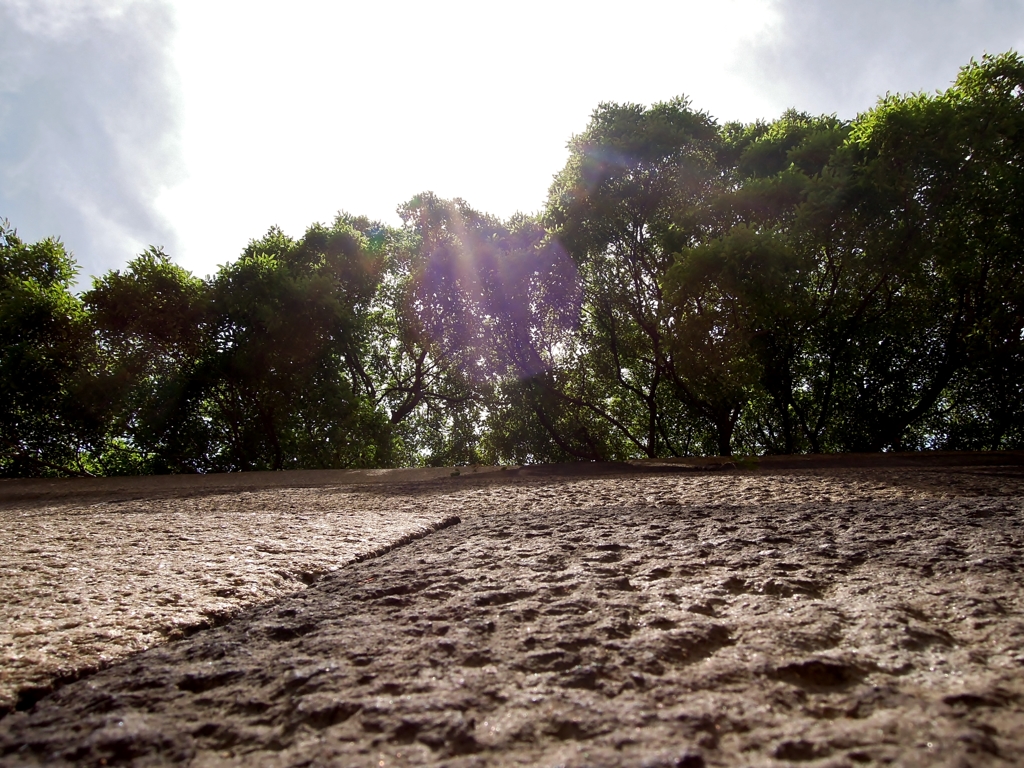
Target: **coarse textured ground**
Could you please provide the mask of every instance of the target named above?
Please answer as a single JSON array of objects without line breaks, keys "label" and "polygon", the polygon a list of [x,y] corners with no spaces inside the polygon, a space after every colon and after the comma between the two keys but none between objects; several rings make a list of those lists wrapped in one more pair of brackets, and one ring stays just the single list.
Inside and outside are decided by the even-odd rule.
[{"label": "coarse textured ground", "polygon": [[[385,506],[377,496],[351,491],[349,486],[267,488],[264,477],[231,477],[230,490],[214,486],[207,495],[159,496],[170,477],[85,482],[35,481],[0,484],[0,502],[13,491],[35,490],[0,507],[0,712],[31,703],[57,680],[74,678],[146,648],[222,622],[246,606],[288,595],[347,564],[444,525],[450,516],[436,508],[424,509],[414,499],[391,493]],[[189,491],[199,478],[178,478],[171,492]],[[85,494],[60,492],[70,488],[93,490]]]},{"label": "coarse textured ground", "polygon": [[[113,502],[125,515],[120,549],[66,549],[62,573],[85,562],[108,575],[149,547],[200,596],[208,587],[195,563],[222,563],[248,546],[284,541],[277,564],[254,570],[224,600],[262,601],[304,582],[283,580],[279,571],[325,575],[307,589],[243,610],[227,623],[165,643],[173,629],[151,635],[154,647],[71,683],[0,721],[0,764],[374,765],[831,765],[1024,765],[1024,473],[1017,455],[1005,466],[968,461],[851,467],[838,462],[801,469],[766,462],[756,471],[641,472],[621,467],[517,472],[406,483],[251,491],[260,510],[305,518],[302,534],[249,526],[243,501],[224,495]],[[329,532],[347,519],[342,509],[410,516],[407,530],[361,552],[407,542],[370,560],[338,547]],[[144,526],[153,519],[130,504],[152,504],[150,516],[181,514],[181,526],[215,504],[243,504],[204,530],[217,532],[200,550],[155,544]],[[10,503],[3,514],[42,513],[68,536],[97,532],[73,497]],[[160,581],[126,581],[157,586],[112,593],[111,611],[156,611],[159,627],[174,626],[172,607],[152,608]],[[24,611],[59,610],[39,602]]]}]

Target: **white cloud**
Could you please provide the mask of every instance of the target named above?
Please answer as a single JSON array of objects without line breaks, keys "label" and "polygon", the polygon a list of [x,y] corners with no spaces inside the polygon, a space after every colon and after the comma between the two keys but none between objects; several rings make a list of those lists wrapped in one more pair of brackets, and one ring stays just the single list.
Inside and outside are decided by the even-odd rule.
[{"label": "white cloud", "polygon": [[157,2],[77,2],[0,0],[0,212],[29,240],[58,235],[76,255],[84,277],[121,264],[149,243],[177,246],[175,231],[154,207],[162,188],[178,180],[181,170],[177,149],[177,104],[174,74],[165,51],[173,34],[173,14],[168,5]]},{"label": "white cloud", "polygon": [[888,92],[898,93],[943,90],[955,79],[959,67],[986,53],[1000,53],[1024,46],[1024,0],[814,0],[774,0],[774,11],[779,15],[775,34],[754,46],[742,69],[751,82],[757,83],[771,99],[805,111],[851,117],[873,106],[878,98]]}]

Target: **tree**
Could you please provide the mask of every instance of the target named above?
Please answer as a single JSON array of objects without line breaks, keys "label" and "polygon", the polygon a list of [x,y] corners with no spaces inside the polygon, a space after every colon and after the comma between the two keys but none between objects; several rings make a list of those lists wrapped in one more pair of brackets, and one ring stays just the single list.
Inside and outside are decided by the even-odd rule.
[{"label": "tree", "polygon": [[873,323],[861,321],[861,341],[846,370],[845,409],[849,426],[836,442],[843,449],[872,450],[920,447],[936,440],[923,427],[942,400],[979,399],[961,385],[971,379],[958,376],[969,367],[985,368],[990,387],[1012,391],[1019,353],[1024,286],[1020,265],[1024,231],[1024,215],[1013,203],[1024,191],[1024,60],[1012,53],[973,62],[962,70],[953,87],[937,95],[890,96],[856,122],[850,140],[851,183],[847,206],[867,261],[880,276]]},{"label": "tree", "polygon": [[[792,453],[803,450],[821,451],[821,435],[830,418],[839,347],[822,348],[816,334],[837,311],[850,286],[842,248],[838,247],[842,207],[837,202],[845,177],[832,166],[835,153],[849,135],[849,126],[832,116],[816,117],[790,110],[774,123],[730,124],[724,128],[723,166],[728,169],[729,183],[713,203],[723,234],[681,251],[670,278],[677,299],[689,299],[689,314],[725,313],[729,322],[718,322],[718,333],[704,337],[717,352],[699,370],[719,374],[710,381],[724,391],[734,390],[734,402],[758,401],[759,405],[745,415],[746,451]],[[757,385],[750,379],[755,368],[759,371]],[[685,328],[686,311],[679,322]]]},{"label": "tree", "polygon": [[221,268],[210,287],[209,344],[198,372],[207,394],[207,406],[220,448],[211,465],[222,470],[388,466],[392,456],[391,438],[384,415],[376,408],[363,358],[367,342],[367,316],[380,274],[381,259],[342,216],[330,227],[315,224],[298,243],[274,228],[260,241],[253,241],[237,261]]},{"label": "tree", "polygon": [[742,402],[734,401],[732,393],[700,386],[688,373],[690,361],[678,360],[686,345],[672,342],[672,310],[663,293],[663,280],[678,250],[696,245],[718,229],[719,223],[710,203],[726,182],[720,166],[721,134],[709,115],[692,110],[684,98],[651,106],[604,104],[596,110],[586,131],[570,141],[571,158],[551,188],[545,220],[579,266],[584,295],[583,332],[587,347],[583,364],[602,378],[607,394],[600,400],[590,400],[589,407],[629,444],[631,455],[679,455],[681,447],[668,423],[680,421],[679,409],[704,422],[713,434],[718,452],[729,454],[732,429]]},{"label": "tree", "polygon": [[[798,271],[793,268],[793,256],[779,237],[740,224],[723,237],[681,252],[664,280],[666,297],[674,309],[670,344],[674,354],[675,375],[684,381],[693,399],[705,404],[707,418],[715,424],[718,454],[730,454],[733,431],[746,405],[755,395],[756,386],[765,380],[780,346],[787,343],[784,318],[796,322],[794,302],[789,300]],[[784,420],[784,440],[792,440]]]},{"label": "tree", "polygon": [[[506,222],[476,212],[461,200],[445,201],[427,193],[412,200],[402,211],[419,239],[410,298],[422,336],[430,342],[434,358],[459,375],[489,412],[487,452],[492,460],[521,460],[527,456],[535,458],[597,457],[594,440],[580,419],[580,401],[564,382],[565,360],[578,319],[579,299],[575,265],[535,219],[519,215]],[[518,436],[510,441],[504,435],[514,424]]]},{"label": "tree", "polygon": [[425,326],[419,310],[418,286],[428,229],[421,227],[415,210],[421,198],[415,198],[398,209],[406,225],[397,229],[360,219],[357,227],[373,242],[378,243],[384,260],[381,279],[372,305],[369,364],[377,403],[386,411],[404,464],[450,465],[475,463],[478,459],[475,447],[479,437],[480,405],[479,393],[473,384],[443,352]]},{"label": "tree", "polygon": [[102,442],[102,421],[93,405],[94,388],[91,380],[94,346],[81,302],[69,291],[77,269],[72,257],[58,240],[49,239],[29,244],[20,239],[6,220],[0,222],[0,474],[6,476],[77,475],[92,474],[82,459]]},{"label": "tree", "polygon": [[143,473],[198,472],[209,466],[213,437],[204,410],[204,392],[197,373],[207,339],[207,285],[184,269],[174,264],[162,250],[152,247],[127,264],[125,271],[115,270],[96,280],[82,299],[97,334],[107,373],[103,388],[109,422],[108,429],[115,442],[103,459],[105,474],[135,472]]}]

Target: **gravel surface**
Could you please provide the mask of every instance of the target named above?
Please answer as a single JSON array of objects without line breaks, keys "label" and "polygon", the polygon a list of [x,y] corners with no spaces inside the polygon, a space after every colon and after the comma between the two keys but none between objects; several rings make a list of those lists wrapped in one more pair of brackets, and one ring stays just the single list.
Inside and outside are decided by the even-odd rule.
[{"label": "gravel surface", "polygon": [[[460,521],[384,554],[341,567],[301,592],[246,610],[226,624],[158,646],[75,682],[0,721],[0,764],[357,765],[829,765],[1024,765],[1024,478],[1019,466],[619,474],[550,477],[523,471],[496,479],[344,490],[348,509],[415,510],[424,525]],[[306,490],[300,506],[313,529],[338,499],[339,489]],[[225,520],[220,537],[255,546],[252,531],[231,533]],[[148,611],[148,592],[132,593],[125,606]],[[279,506],[299,491],[277,490],[261,504]]]}]

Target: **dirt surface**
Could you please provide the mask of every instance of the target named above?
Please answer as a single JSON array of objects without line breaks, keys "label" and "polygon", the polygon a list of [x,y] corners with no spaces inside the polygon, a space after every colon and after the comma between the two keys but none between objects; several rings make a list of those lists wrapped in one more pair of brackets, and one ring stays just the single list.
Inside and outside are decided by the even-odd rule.
[{"label": "dirt surface", "polygon": [[[577,476],[526,471],[407,484],[266,491],[260,508],[305,517],[307,529],[337,529],[341,508],[420,515],[413,530],[449,525],[378,556],[344,565],[335,551],[320,553],[322,578],[307,589],[246,610],[227,623],[147,650],[71,684],[0,721],[0,764],[332,765],[830,765],[1018,765],[1024,763],[1024,476],[1019,466],[968,466],[941,466],[734,470],[723,472],[625,472],[622,467]],[[275,536],[256,536],[237,513],[208,529],[222,532],[198,555],[187,541],[176,560],[206,563]],[[120,562],[152,541],[142,512],[121,538]],[[335,541],[325,532],[283,552],[279,569]],[[141,589],[114,603],[138,614],[151,609],[150,594]],[[68,529],[74,505],[61,503],[45,516]],[[160,502],[168,515],[185,503],[205,505],[222,495]],[[249,583],[271,582],[269,568]],[[218,539],[235,544],[215,553]]]}]

